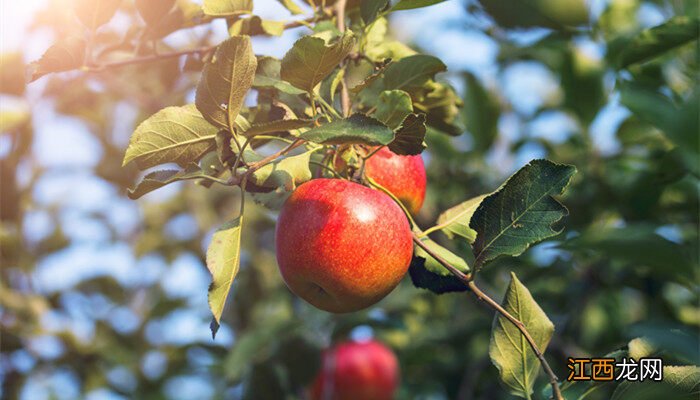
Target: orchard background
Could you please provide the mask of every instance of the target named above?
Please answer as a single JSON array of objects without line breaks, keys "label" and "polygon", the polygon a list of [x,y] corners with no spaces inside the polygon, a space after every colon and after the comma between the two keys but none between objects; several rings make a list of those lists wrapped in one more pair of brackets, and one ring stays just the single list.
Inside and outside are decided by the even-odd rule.
[{"label": "orchard background", "polygon": [[[244,133],[275,119],[294,120],[262,133],[272,137],[292,129],[292,134],[346,116],[342,88],[355,89],[363,79],[334,67],[356,66],[385,83],[408,69],[395,67],[415,53],[437,56],[410,66],[427,66],[410,94],[419,127],[424,116],[428,195],[415,223],[427,231],[445,210],[476,196],[492,192],[523,166],[573,165],[577,170],[562,197],[558,228],[518,257],[496,257],[478,271],[478,285],[500,303],[514,272],[556,328],[544,354],[560,381],[567,377],[567,357],[663,357],[670,369],[662,386],[667,398],[697,398],[700,375],[698,258],[698,180],[700,173],[698,134],[698,5],[697,1],[561,0],[347,2],[343,27],[338,24],[338,6],[280,0],[188,2],[159,10],[158,2],[52,0],[0,4],[2,59],[0,66],[0,229],[0,302],[2,399],[78,398],[261,399],[300,398],[318,368],[321,349],[345,337],[380,339],[397,353],[401,367],[400,399],[499,399],[520,395],[548,399],[552,391],[543,372],[525,393],[502,381],[489,349],[495,314],[468,293],[437,294],[416,287],[408,276],[388,297],[366,311],[337,315],[319,311],[291,294],[280,278],[274,252],[275,203],[297,184],[298,165],[275,177],[274,194],[247,194],[238,272],[223,309],[216,339],[212,339],[207,291],[211,278],[206,266],[207,247],[219,227],[238,215],[242,200],[234,178],[206,169],[226,156],[219,140],[213,153],[196,156],[197,172],[186,161],[182,170],[204,180],[171,183],[134,201],[142,192],[129,192],[154,165],[183,160],[129,157],[129,140],[139,124],[165,108],[195,103],[210,125],[218,121],[194,95],[210,64],[215,45],[250,34],[254,55],[283,58],[302,35],[317,34],[306,46],[347,50],[316,83],[305,89],[304,72],[271,77],[274,61],[258,57],[259,78],[244,100],[241,112],[252,126],[226,120],[221,127]],[[658,385],[580,382],[560,386],[566,399],[658,398]],[[404,99],[351,90],[353,111],[377,115],[383,98],[392,112],[406,107]],[[471,266],[481,265],[460,233],[435,230],[429,236]],[[421,129],[414,135],[400,134],[402,119],[391,121],[373,125],[369,145],[390,144],[386,135],[423,139]],[[263,139],[250,144],[268,156],[281,148]],[[421,140],[408,140],[403,150],[420,151]],[[312,99],[329,103],[310,108],[305,102]],[[543,157],[558,164],[530,164]],[[270,186],[266,176],[254,184]]]}]

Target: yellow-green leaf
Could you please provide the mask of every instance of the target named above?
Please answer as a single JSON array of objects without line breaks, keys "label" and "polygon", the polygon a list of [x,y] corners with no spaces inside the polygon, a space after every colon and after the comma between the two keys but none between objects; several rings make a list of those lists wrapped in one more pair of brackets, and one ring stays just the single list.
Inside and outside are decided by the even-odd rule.
[{"label": "yellow-green leaf", "polygon": [[312,92],[315,86],[331,73],[353,48],[355,41],[352,33],[347,33],[330,44],[321,38],[310,36],[305,36],[298,40],[283,58],[281,66],[281,78],[294,86],[307,92]]},{"label": "yellow-green leaf", "polygon": [[[465,260],[439,244],[428,238],[422,238],[421,241],[432,251],[459,270],[466,274],[470,273],[470,268]],[[426,252],[420,246],[415,246],[415,255],[422,258],[426,259],[425,268],[434,273],[444,276],[450,275],[450,272],[435,259]]]},{"label": "yellow-green leaf", "polygon": [[202,8],[205,14],[208,15],[218,17],[224,17],[251,13],[253,9],[253,0],[204,0]]},{"label": "yellow-green leaf", "polygon": [[239,271],[240,263],[240,242],[241,236],[242,216],[228,222],[221,227],[214,233],[206,254],[206,261],[207,267],[212,276],[212,281],[209,289],[208,300],[211,311],[217,324],[219,324],[226,300],[234,279]]},{"label": "yellow-green leaf", "polygon": [[476,231],[469,227],[472,216],[481,202],[487,195],[483,195],[470,199],[451,208],[440,214],[437,221],[437,225],[442,226],[441,230],[451,239],[456,235],[460,236],[467,239],[469,243],[473,243],[477,235]]},{"label": "yellow-green leaf", "polygon": [[[508,387],[511,394],[525,398],[530,398],[536,378],[541,367],[539,360],[527,341],[515,325],[498,313],[494,320],[489,350],[490,358],[499,371],[500,380]],[[540,351],[544,352],[554,332],[554,325],[533,298],[529,291],[517,278],[515,274],[511,272],[511,281],[506,293],[502,306],[507,311],[514,317],[522,322],[537,345]]]},{"label": "yellow-green leaf", "polygon": [[266,20],[261,19],[259,16],[250,16],[252,17],[238,19],[231,24],[229,28],[229,33],[231,36],[240,35],[245,35],[254,36],[258,35],[275,36],[281,36],[284,31],[284,23],[280,21]]},{"label": "yellow-green leaf", "polygon": [[246,36],[234,36],[219,45],[211,61],[205,65],[202,76],[196,90],[195,104],[205,118],[214,125],[223,129],[229,129],[234,123],[243,104],[246,95],[252,86],[257,65],[257,61],[252,49],[250,37]]},{"label": "yellow-green leaf", "polygon": [[257,170],[251,175],[251,181],[258,185],[273,188],[282,187],[289,192],[295,189],[298,185],[311,179],[312,175],[309,166],[310,158],[314,151],[312,150],[296,155],[283,158],[268,164]]},{"label": "yellow-green leaf", "polygon": [[407,92],[400,90],[385,90],[387,91],[382,91],[376,104],[376,110],[373,115],[377,119],[392,129],[398,128],[407,116],[413,112],[412,100],[410,96]]},{"label": "yellow-green leaf", "polygon": [[206,121],[193,104],[180,107],[168,107],[156,113],[140,124],[133,133],[123,161],[123,166],[134,160],[139,168],[144,169],[166,163],[176,163],[183,166],[196,161],[216,145],[216,136],[218,129]]}]

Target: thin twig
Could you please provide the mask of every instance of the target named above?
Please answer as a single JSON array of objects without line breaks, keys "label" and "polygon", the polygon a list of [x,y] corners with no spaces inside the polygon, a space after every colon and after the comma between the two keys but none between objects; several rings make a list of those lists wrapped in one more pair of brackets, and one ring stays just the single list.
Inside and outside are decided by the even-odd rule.
[{"label": "thin twig", "polygon": [[462,272],[452,265],[447,261],[431,249],[414,233],[413,241],[427,253],[437,261],[444,267],[452,274],[463,283],[468,286],[472,282],[472,278],[471,274],[466,274]]},{"label": "thin twig", "polygon": [[380,145],[382,146],[379,146],[364,157],[362,157],[365,161],[372,157],[373,156],[378,152],[384,147],[384,145]]},{"label": "thin twig", "polygon": [[310,164],[318,166],[320,170],[325,170],[331,173],[335,178],[342,179],[342,176],[336,172],[336,171],[331,168],[320,162],[314,161],[309,161]]},{"label": "thin twig", "polygon": [[109,62],[81,68],[84,72],[98,72],[106,69],[122,67],[137,64],[153,62],[193,54],[205,54],[215,50],[216,46],[207,46],[191,49],[170,52],[136,57],[121,61]]},{"label": "thin twig", "polygon": [[539,360],[545,372],[548,376],[553,392],[554,400],[563,400],[562,394],[558,385],[558,379],[547,362],[539,348],[523,323],[518,319],[513,316],[499,304],[483,292],[476,285],[471,274],[465,274],[453,266],[443,258],[437,254],[424,244],[418,234],[414,234],[413,241],[463,283],[469,287],[476,297],[484,302],[504,317],[516,327],[526,339],[535,354]]},{"label": "thin twig", "polygon": [[[96,64],[87,58],[82,66],[75,68],[85,72],[99,72],[106,69],[122,67],[137,64],[153,62],[169,59],[192,54],[206,54],[216,49],[217,45],[210,45],[197,48],[170,52],[159,54],[153,54],[145,56],[137,56],[125,60]],[[313,16],[302,20],[292,21],[285,24],[284,29],[290,29],[308,25],[310,23],[316,21],[317,17]],[[44,74],[33,78],[32,81],[44,76]]]},{"label": "thin twig", "polygon": [[251,164],[248,168],[245,173],[237,176],[235,175],[228,181],[228,185],[232,186],[239,185],[247,180],[250,175],[270,162],[285,154],[294,149],[304,144],[306,142],[303,140],[298,138],[287,146],[279,151],[266,157],[259,161]]},{"label": "thin twig", "polygon": [[[343,115],[344,117],[348,117],[350,113],[351,105],[349,93],[346,80],[344,75],[341,80],[341,104]],[[341,33],[345,31],[345,11],[347,0],[337,0],[336,5],[336,11],[337,25],[338,29]]]},{"label": "thin twig", "polygon": [[409,221],[412,228],[417,228],[417,224],[404,204],[392,193],[390,191],[379,184],[369,176],[363,176],[370,185],[383,192],[391,198],[402,210]]},{"label": "thin twig", "polygon": [[325,107],[327,111],[331,113],[335,118],[342,118],[335,109],[335,108],[328,103],[322,96],[318,95],[316,95],[316,99],[321,105]]}]

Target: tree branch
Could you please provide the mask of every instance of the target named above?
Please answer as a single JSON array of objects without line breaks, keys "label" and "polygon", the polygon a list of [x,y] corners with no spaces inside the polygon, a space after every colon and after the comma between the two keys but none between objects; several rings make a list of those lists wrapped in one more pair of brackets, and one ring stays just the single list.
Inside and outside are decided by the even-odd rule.
[{"label": "tree branch", "polygon": [[136,57],[129,59],[120,61],[104,63],[91,66],[86,66],[80,67],[81,70],[87,72],[98,72],[106,69],[115,68],[131,65],[152,62],[193,54],[204,54],[213,51],[217,46],[214,45],[210,46],[206,46],[198,48],[151,55]]},{"label": "tree branch", "polygon": [[540,362],[545,372],[549,376],[549,381],[552,387],[552,392],[555,400],[563,400],[563,398],[558,384],[558,380],[547,361],[527,329],[521,321],[513,316],[498,303],[483,292],[476,285],[471,274],[465,274],[453,266],[443,258],[434,252],[427,246],[423,243],[419,235],[414,233],[413,237],[413,241],[427,253],[436,260],[452,274],[469,288],[479,300],[483,301],[493,309],[504,317],[516,327],[527,341]]},{"label": "tree branch", "polygon": [[[349,116],[351,107],[351,103],[349,93],[347,86],[347,81],[343,75],[341,87],[341,105],[344,118]],[[345,31],[345,11],[347,0],[337,0],[335,8],[336,8],[337,27],[341,33]]]},{"label": "tree branch", "polygon": [[[303,140],[298,138],[284,148],[275,153],[268,156],[257,162],[251,164],[248,168],[243,174],[239,175],[235,175],[226,183],[229,185],[239,185],[247,180],[250,175],[270,162],[285,154],[294,149],[304,144],[306,142]],[[231,172],[235,174],[235,170]]]},{"label": "tree branch", "polygon": [[472,279],[471,274],[466,274],[460,271],[439,255],[436,253],[426,245],[422,241],[417,234],[414,233],[413,237],[413,241],[420,247],[428,254],[436,260],[451,273],[463,283],[468,286]]},{"label": "tree branch", "polygon": [[[99,72],[107,69],[116,68],[132,65],[153,62],[193,54],[204,54],[212,51],[216,49],[217,45],[210,45],[192,49],[142,56],[137,56],[129,59],[118,61],[95,64],[88,57],[87,53],[89,49],[86,49],[86,57],[82,66],[74,68],[72,70],[80,70],[84,72]],[[308,24],[317,20],[316,16],[301,20],[293,21],[284,24],[284,29],[290,29],[308,25]],[[32,76],[30,83],[36,80],[47,74]]]}]

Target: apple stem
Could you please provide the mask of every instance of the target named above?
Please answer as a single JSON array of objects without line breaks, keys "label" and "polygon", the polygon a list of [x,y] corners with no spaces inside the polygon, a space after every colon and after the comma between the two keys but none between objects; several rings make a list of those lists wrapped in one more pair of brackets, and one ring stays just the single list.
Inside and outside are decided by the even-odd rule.
[{"label": "apple stem", "polygon": [[364,176],[364,177],[369,185],[383,192],[391,198],[402,210],[409,221],[412,230],[417,230],[418,226],[417,224],[406,207],[395,195],[385,188],[379,184],[369,176]]},{"label": "apple stem", "polygon": [[523,323],[512,315],[497,302],[482,291],[474,282],[472,274],[465,274],[433,251],[426,245],[422,242],[420,234],[414,232],[413,241],[427,253],[437,261],[453,275],[468,287],[479,300],[484,302],[493,309],[500,314],[516,327],[527,341],[540,362],[545,372],[549,376],[549,381],[552,387],[553,398],[556,400],[564,400],[560,390],[557,377],[544,357],[544,355],[537,345],[527,329]]}]

